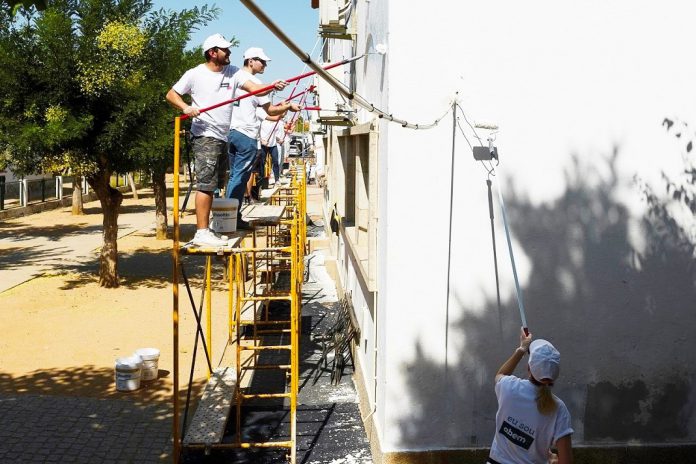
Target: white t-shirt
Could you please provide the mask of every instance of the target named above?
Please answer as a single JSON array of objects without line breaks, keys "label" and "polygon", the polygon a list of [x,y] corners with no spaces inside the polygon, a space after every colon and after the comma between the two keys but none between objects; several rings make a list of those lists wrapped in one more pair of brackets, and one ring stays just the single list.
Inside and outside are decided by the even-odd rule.
[{"label": "white t-shirt", "polygon": [[261,144],[268,147],[273,147],[277,145],[277,138],[279,131],[283,129],[283,121],[271,121],[266,119],[267,113],[263,109],[259,108],[257,111],[257,117],[261,120],[260,135]]},{"label": "white t-shirt", "polygon": [[[228,65],[223,67],[222,71],[218,72],[211,71],[204,63],[188,70],[172,88],[180,95],[191,94],[193,107],[204,108],[231,99],[234,91],[234,75],[240,70],[236,66]],[[222,140],[227,140],[227,136],[232,112],[232,105],[228,104],[201,114],[192,121],[191,131],[193,135],[213,137]]]},{"label": "white t-shirt", "polygon": [[[233,103],[231,122],[229,126],[230,130],[236,130],[251,138],[256,138],[258,135],[260,124],[256,114],[256,108],[270,102],[269,98],[265,96],[258,96],[254,95],[243,99]],[[239,87],[249,80],[257,84],[263,84],[260,80],[250,73],[242,69],[237,72],[234,76],[234,84],[233,86],[236,91],[234,95],[235,98],[248,93]]]},{"label": "white t-shirt", "polygon": [[546,464],[548,460],[548,449],[560,438],[573,433],[570,415],[563,401],[553,396],[559,406],[553,414],[543,415],[538,412],[535,399],[537,388],[529,380],[523,379],[511,375],[503,377],[494,385],[499,407],[496,416],[496,431],[491,448],[490,457],[502,464]]}]

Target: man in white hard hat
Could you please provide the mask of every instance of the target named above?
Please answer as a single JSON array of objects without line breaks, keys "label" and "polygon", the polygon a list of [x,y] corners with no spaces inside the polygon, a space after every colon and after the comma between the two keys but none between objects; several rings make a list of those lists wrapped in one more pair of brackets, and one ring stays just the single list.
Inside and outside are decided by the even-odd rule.
[{"label": "man in white hard hat", "polygon": [[[274,106],[266,96],[255,95],[238,101],[233,109],[228,140],[229,144],[229,155],[230,175],[226,190],[226,198],[236,198],[242,204],[246,186],[254,167],[257,153],[260,147],[258,141],[260,122],[256,114],[256,109],[261,106],[269,116],[284,115],[288,110],[295,111],[301,110],[300,106],[294,103],[284,102]],[[264,73],[270,59],[261,48],[251,47],[244,52],[244,67],[235,74],[235,80],[242,82],[252,82],[258,85],[262,85],[261,81],[254,75]],[[237,223],[237,228],[249,228],[248,224],[239,215]],[[235,93],[235,97],[242,95],[250,90],[242,86],[237,86],[243,89]]]},{"label": "man in white hard hat", "polygon": [[[191,128],[195,170],[195,201],[197,230],[193,240],[194,244],[201,246],[223,246],[227,244],[226,240],[209,229],[209,217],[212,205],[214,191],[224,184],[224,165],[227,154],[227,138],[233,105],[226,105],[201,113],[200,109],[231,99],[237,86],[249,92],[260,90],[264,86],[247,79],[240,81],[233,78],[240,68],[230,65],[230,47],[233,45],[220,34],[214,34],[205,39],[203,49],[206,62],[188,70],[166,95],[166,99],[185,114],[193,118]],[[276,90],[282,90],[288,84],[283,81],[275,81],[274,85]],[[186,103],[182,97],[187,94],[191,96],[192,104]]]}]

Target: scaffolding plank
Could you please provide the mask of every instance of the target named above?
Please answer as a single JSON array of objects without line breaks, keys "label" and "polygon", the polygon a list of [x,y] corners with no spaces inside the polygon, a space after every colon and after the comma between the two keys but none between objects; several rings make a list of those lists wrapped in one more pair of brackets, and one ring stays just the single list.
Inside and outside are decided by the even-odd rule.
[{"label": "scaffolding plank", "polygon": [[226,234],[228,237],[228,241],[226,246],[215,247],[209,246],[200,246],[195,244],[191,241],[183,245],[180,249],[182,253],[192,255],[206,255],[210,254],[219,255],[228,255],[237,251],[242,239],[246,236],[246,231],[238,231]]},{"label": "scaffolding plank", "polygon": [[275,225],[279,224],[286,208],[281,205],[255,205],[252,207],[244,211],[244,219],[256,225]]},{"label": "scaffolding plank", "polygon": [[183,445],[196,444],[206,444],[221,443],[229,414],[234,398],[236,378],[236,370],[232,367],[214,369],[209,381],[205,388],[203,395],[186,434]]}]

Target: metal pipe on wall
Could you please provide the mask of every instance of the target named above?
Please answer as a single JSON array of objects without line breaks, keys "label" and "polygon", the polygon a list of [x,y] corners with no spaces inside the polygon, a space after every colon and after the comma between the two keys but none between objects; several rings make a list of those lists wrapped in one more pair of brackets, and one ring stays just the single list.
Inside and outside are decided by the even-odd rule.
[{"label": "metal pipe on wall", "polygon": [[240,0],[243,5],[253,14],[282,42],[303,62],[330,85],[345,97],[372,113],[376,113],[380,117],[402,125],[402,127],[416,129],[425,129],[433,127],[439,122],[439,119],[433,123],[424,125],[413,124],[401,119],[396,118],[389,114],[377,108],[362,97],[346,88],[344,84],[328,73],[320,66],[312,60],[310,56],[305,52],[296,44],[257,6],[253,0]]}]

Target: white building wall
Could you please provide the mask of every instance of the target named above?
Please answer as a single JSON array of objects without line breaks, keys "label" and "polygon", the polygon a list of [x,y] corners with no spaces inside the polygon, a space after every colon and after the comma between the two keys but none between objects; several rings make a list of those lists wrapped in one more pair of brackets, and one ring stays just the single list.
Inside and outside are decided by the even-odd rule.
[{"label": "white building wall", "polygon": [[[455,92],[470,121],[491,121],[501,126],[495,140],[502,158],[497,177],[504,185],[519,273],[531,332],[555,343],[563,355],[562,376],[554,390],[572,410],[575,442],[583,445],[617,443],[693,443],[696,439],[694,412],[696,367],[690,358],[696,344],[690,333],[696,324],[692,218],[670,207],[679,222],[656,227],[635,178],[650,184],[660,196],[664,191],[662,172],[674,178],[682,167],[682,143],[660,125],[664,117],[678,117],[696,125],[696,63],[691,58],[696,37],[691,22],[696,6],[674,0],[657,3],[627,1],[570,3],[545,0],[529,4],[512,1],[415,3],[359,0],[358,54],[368,50],[367,40],[388,45],[387,56],[372,55],[355,66],[358,92],[379,107],[413,123],[430,123],[445,111]],[[452,119],[450,113],[436,129],[414,131],[380,121],[379,232],[377,398],[377,425],[383,452],[488,446],[494,432],[495,399],[492,380],[496,370],[516,346],[520,322],[500,213],[496,203],[496,234],[502,310],[497,309],[485,170],[472,157],[466,141],[458,134],[456,140],[451,242],[449,232]],[[471,128],[459,119],[471,143],[476,143]],[[447,260],[452,262],[448,295]]]}]

